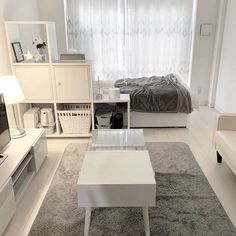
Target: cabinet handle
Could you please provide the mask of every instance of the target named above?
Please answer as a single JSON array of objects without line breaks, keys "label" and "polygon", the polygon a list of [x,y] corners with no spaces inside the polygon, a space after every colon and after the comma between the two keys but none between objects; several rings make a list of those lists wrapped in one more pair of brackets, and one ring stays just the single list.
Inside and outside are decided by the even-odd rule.
[{"label": "cabinet handle", "polygon": [[60,86],[63,84],[60,82],[57,84]]}]

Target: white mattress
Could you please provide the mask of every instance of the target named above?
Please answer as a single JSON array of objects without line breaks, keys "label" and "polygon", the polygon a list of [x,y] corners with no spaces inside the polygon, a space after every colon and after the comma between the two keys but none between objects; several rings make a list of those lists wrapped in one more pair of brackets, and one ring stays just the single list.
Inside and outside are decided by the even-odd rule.
[{"label": "white mattress", "polygon": [[[198,96],[190,89],[188,85],[184,82],[183,81],[180,76],[175,74],[175,75],[188,90],[190,94],[191,98],[191,101],[193,109],[199,110],[200,105],[199,102]],[[114,81],[107,81],[101,80],[100,83],[101,88],[106,88],[113,87],[114,85]],[[96,93],[97,91],[98,93],[98,86],[97,81],[95,81],[93,87],[95,95]]]}]

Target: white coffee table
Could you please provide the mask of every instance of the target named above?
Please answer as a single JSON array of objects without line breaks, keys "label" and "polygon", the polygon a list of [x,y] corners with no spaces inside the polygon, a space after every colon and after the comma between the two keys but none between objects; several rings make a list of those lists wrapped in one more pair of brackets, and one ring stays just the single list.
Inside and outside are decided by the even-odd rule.
[{"label": "white coffee table", "polygon": [[142,207],[144,220],[145,230],[146,235],[150,235],[148,209],[148,207],[155,206],[156,198],[156,184],[152,167],[148,151],[144,150],[135,151],[123,150],[117,151],[87,151],[79,176],[77,184],[78,200],[78,206],[81,207],[86,208],[84,236],[87,236],[89,232],[91,213],[91,208],[96,207]]}]

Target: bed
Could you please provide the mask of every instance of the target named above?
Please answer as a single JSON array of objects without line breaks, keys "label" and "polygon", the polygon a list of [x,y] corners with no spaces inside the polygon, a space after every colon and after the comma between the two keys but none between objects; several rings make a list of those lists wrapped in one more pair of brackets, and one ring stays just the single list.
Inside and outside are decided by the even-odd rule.
[{"label": "bed", "polygon": [[131,112],[130,117],[131,127],[187,127],[188,125],[190,115],[194,109],[199,109],[198,99],[182,80],[177,75],[171,74],[164,76],[156,76],[131,79],[125,79],[117,80],[114,85],[115,87],[120,88],[121,92],[130,94],[131,104]]}]

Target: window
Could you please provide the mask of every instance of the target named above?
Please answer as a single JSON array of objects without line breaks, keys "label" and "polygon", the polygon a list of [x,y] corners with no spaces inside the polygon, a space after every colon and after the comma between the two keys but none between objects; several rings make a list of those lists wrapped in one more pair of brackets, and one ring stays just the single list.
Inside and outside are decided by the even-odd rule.
[{"label": "window", "polygon": [[156,75],[165,75],[169,73],[177,73],[187,82],[189,69],[192,32],[192,15],[193,1],[187,0],[84,0],[66,0],[68,50],[76,50],[81,53],[85,53],[86,58],[94,62],[94,69],[95,77],[106,80],[114,80],[122,78],[131,78]]}]

